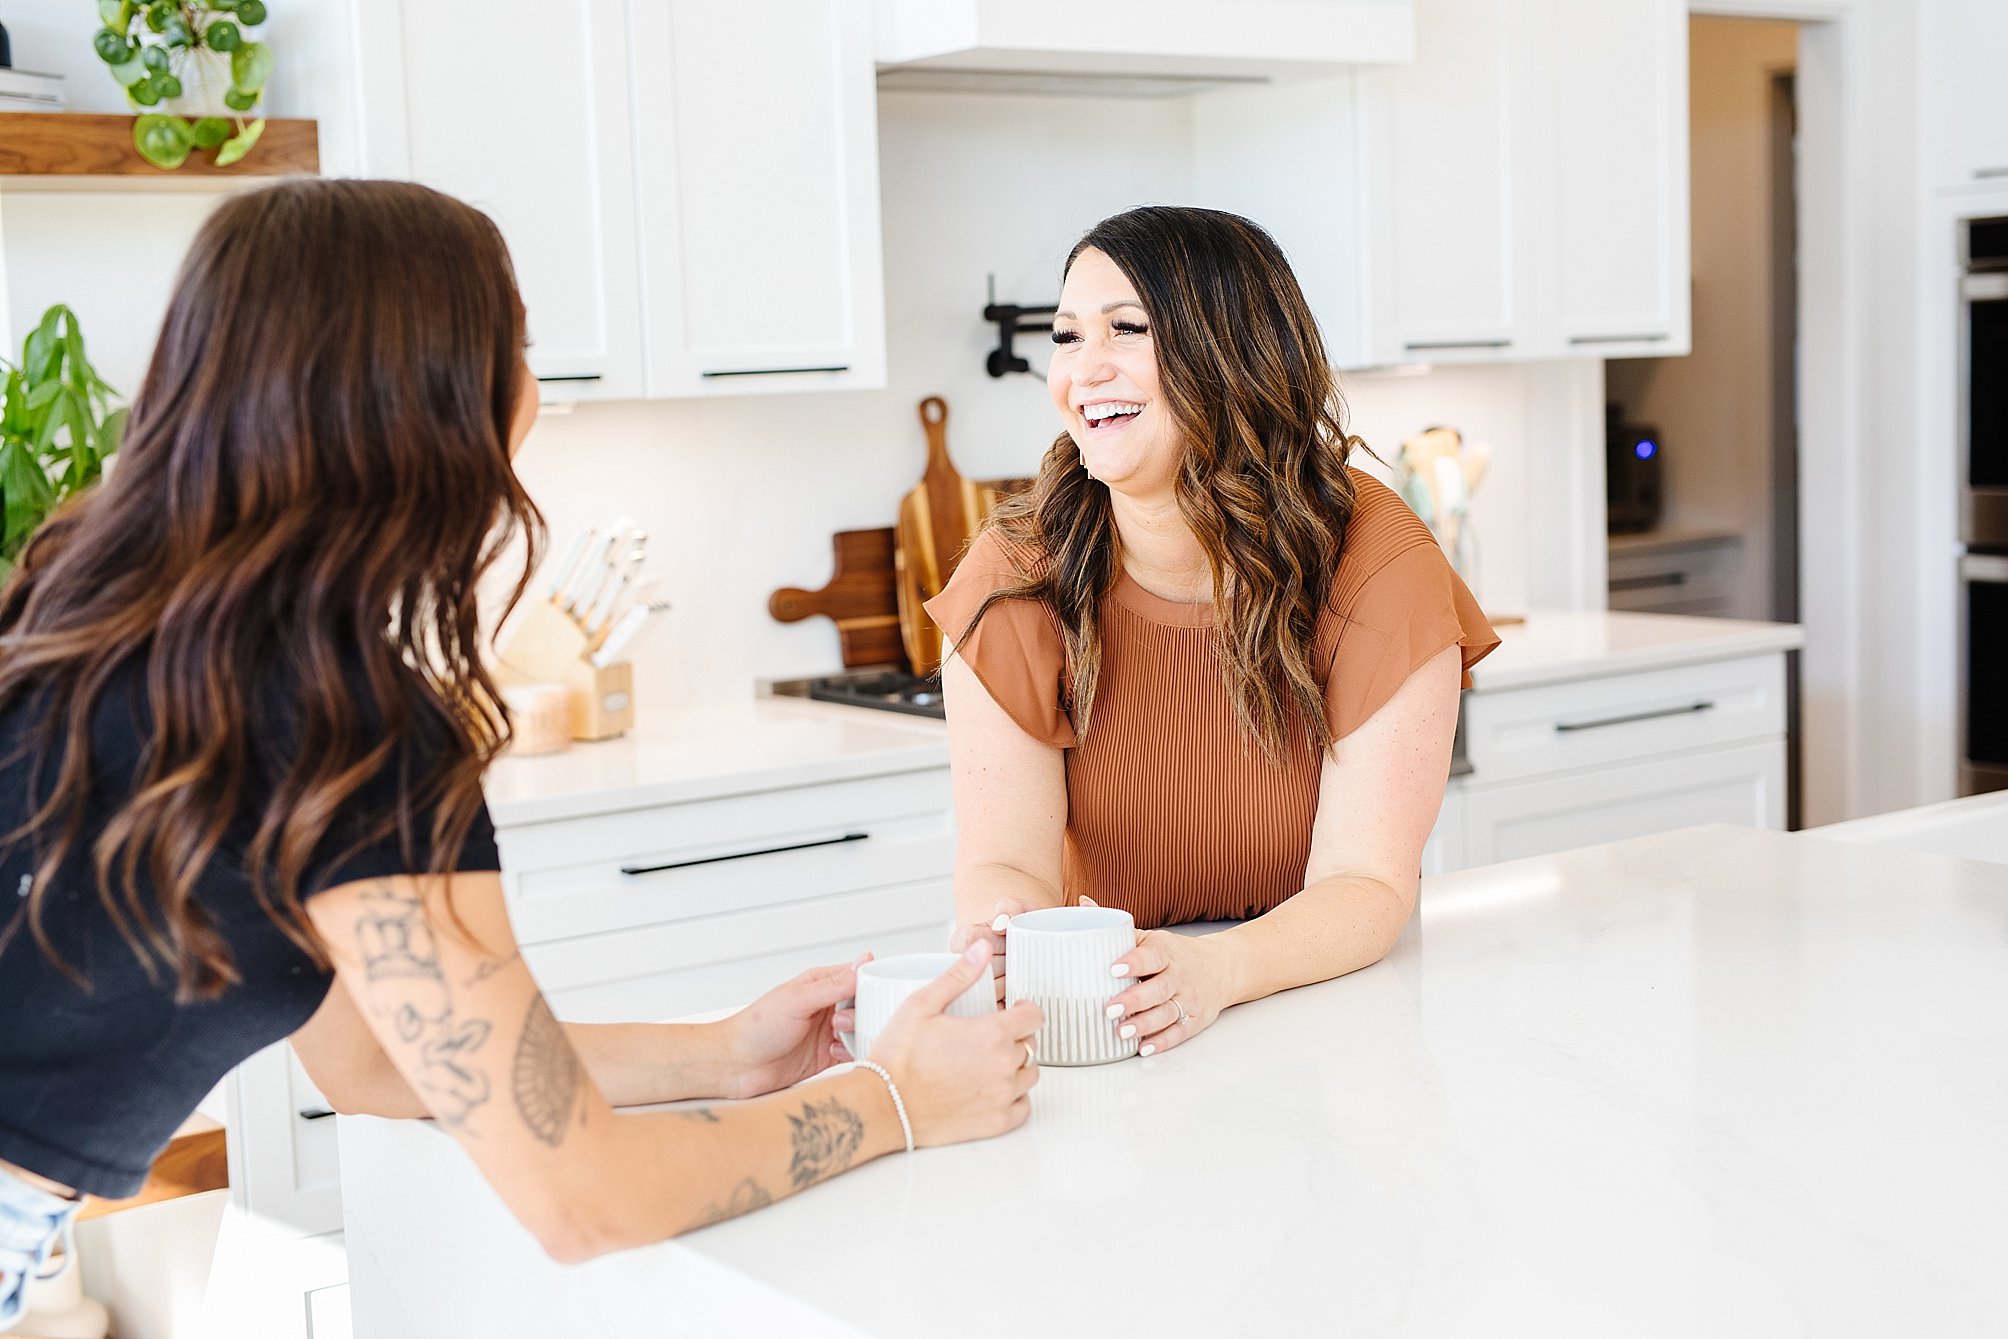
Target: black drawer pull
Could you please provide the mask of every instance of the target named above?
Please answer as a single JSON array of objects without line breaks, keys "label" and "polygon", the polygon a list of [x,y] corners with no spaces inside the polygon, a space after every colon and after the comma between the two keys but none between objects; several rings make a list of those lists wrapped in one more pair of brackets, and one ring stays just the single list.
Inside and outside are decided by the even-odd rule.
[{"label": "black drawer pull", "polygon": [[705,371],[699,374],[704,378],[713,378],[820,373],[840,373],[849,371],[848,365],[834,366],[786,367]]},{"label": "black drawer pull", "polygon": [[331,1117],[337,1114],[331,1109],[310,1107],[300,1109],[298,1113],[300,1119],[307,1121],[315,1121]]},{"label": "black drawer pull", "polygon": [[1643,343],[1667,340],[1670,336],[1664,332],[1651,333],[1569,336],[1569,343],[1573,345],[1589,345],[1619,343]]},{"label": "black drawer pull", "polygon": [[1683,571],[1670,572],[1640,576],[1611,578],[1608,582],[1608,589],[1612,592],[1618,592],[1665,587],[1677,587],[1686,584],[1688,574]]},{"label": "black drawer pull", "polygon": [[852,832],[836,837],[652,865],[621,866],[622,875],[634,876],[793,851],[830,846],[865,840],[871,835],[864,832]]},{"label": "black drawer pull", "polygon": [[1713,708],[1714,702],[1703,700],[1687,705],[1582,722],[1556,722],[1555,729],[1557,733],[1576,732],[1650,720],[1696,714]]},{"label": "black drawer pull", "polygon": [[555,383],[585,383],[596,382],[602,379],[600,374],[552,374],[548,375],[538,375],[535,379],[540,383],[548,384]]}]

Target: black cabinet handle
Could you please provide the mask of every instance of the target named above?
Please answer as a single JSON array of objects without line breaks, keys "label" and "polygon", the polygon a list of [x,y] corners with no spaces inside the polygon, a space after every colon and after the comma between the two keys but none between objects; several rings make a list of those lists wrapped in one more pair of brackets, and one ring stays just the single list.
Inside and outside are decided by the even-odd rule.
[{"label": "black cabinet handle", "polygon": [[866,840],[870,834],[863,832],[852,832],[835,837],[651,865],[621,866],[621,874],[634,876],[793,851],[830,846]]},{"label": "black cabinet handle", "polygon": [[331,1109],[310,1107],[300,1109],[298,1113],[300,1119],[307,1121],[316,1121],[334,1116],[336,1113]]},{"label": "black cabinet handle", "polygon": [[1617,592],[1666,587],[1679,587],[1686,583],[1688,574],[1683,571],[1672,572],[1631,577],[1610,578],[1608,582],[1608,591]]},{"label": "black cabinet handle", "polygon": [[829,366],[763,368],[705,371],[699,374],[704,378],[725,378],[729,377],[825,373],[840,373],[849,371],[848,365]]},{"label": "black cabinet handle", "polygon": [[602,379],[600,374],[554,374],[550,375],[538,375],[535,379],[540,383],[585,383],[596,382]]},{"label": "black cabinet handle", "polygon": [[1704,700],[1687,705],[1581,722],[1557,722],[1554,729],[1559,733],[1576,732],[1650,720],[1694,714],[1712,709],[1715,703]]}]

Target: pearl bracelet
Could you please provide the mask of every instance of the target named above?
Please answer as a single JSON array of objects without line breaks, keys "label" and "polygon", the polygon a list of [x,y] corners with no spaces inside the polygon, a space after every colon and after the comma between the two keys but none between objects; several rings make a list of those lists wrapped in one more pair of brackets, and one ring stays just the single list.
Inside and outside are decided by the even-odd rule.
[{"label": "pearl bracelet", "polygon": [[873,1072],[881,1078],[887,1087],[902,1129],[906,1152],[910,1154],[915,1150],[913,1131],[899,1089],[889,1073],[882,1066],[868,1060],[855,1061],[857,1067]]}]

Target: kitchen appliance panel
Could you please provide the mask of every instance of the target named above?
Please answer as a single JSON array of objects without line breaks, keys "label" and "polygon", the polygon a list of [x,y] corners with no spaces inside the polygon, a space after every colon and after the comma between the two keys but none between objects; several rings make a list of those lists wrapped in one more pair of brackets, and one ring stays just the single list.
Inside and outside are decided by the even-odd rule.
[{"label": "kitchen appliance panel", "polygon": [[1964,794],[2008,788],[2008,627],[2008,556],[1970,555],[1962,561],[1963,609],[1962,667],[1964,708],[1962,714],[1963,759],[1961,789]]}]

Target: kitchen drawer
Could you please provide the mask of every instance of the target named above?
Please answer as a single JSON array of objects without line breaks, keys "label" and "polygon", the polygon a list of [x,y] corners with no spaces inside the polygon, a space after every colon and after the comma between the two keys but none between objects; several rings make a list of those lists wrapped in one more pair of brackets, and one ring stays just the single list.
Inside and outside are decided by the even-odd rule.
[{"label": "kitchen drawer", "polygon": [[1785,730],[1784,657],[1772,654],[1513,690],[1471,692],[1465,699],[1466,744],[1474,785],[1563,772],[1706,747],[1783,736]]},{"label": "kitchen drawer", "polygon": [[954,920],[951,882],[943,877],[843,896],[824,896],[791,904],[525,947],[525,960],[559,1016],[572,1021],[648,1021],[743,1005],[792,974],[811,966],[848,962],[867,949],[876,955],[944,949]]},{"label": "kitchen drawer", "polygon": [[1470,785],[1464,795],[1466,856],[1473,867],[1710,823],[1729,823],[1779,831],[1784,825],[1785,756],[1783,740],[1773,740],[1499,786]]},{"label": "kitchen drawer", "polygon": [[511,914],[519,941],[529,945],[947,876],[954,860],[946,769],[935,770],[712,800],[505,829],[499,835]]}]

